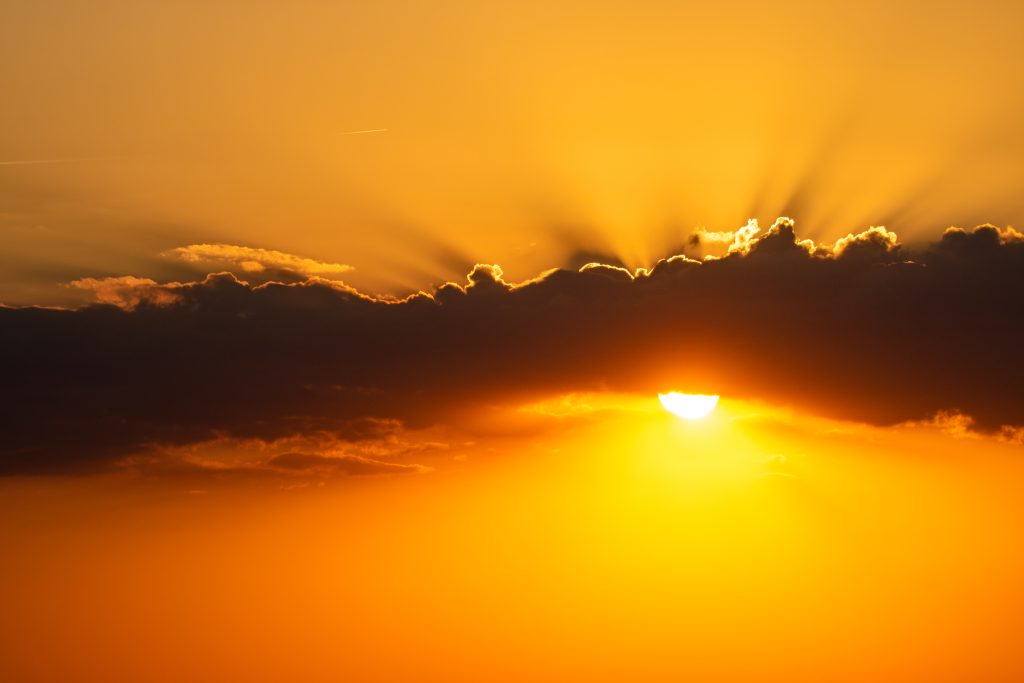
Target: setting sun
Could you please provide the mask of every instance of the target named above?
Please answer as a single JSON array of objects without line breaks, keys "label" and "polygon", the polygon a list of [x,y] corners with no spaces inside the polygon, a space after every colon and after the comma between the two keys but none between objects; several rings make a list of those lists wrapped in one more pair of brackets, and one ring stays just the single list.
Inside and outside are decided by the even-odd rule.
[{"label": "setting sun", "polygon": [[821,683],[1024,683],[1024,355],[1024,79],[1024,1],[629,2],[498,0],[241,2],[0,0],[0,549],[0,681],[43,683],[383,683]]},{"label": "setting sun", "polygon": [[659,401],[666,410],[684,419],[695,420],[708,416],[715,408],[719,400],[719,395],[687,394],[676,392],[671,392],[664,394],[658,394]]}]

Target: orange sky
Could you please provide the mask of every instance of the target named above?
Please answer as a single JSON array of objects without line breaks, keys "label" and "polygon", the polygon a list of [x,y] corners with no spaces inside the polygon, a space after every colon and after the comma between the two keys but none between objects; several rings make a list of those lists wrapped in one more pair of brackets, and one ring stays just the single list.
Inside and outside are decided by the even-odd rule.
[{"label": "orange sky", "polygon": [[[436,2],[5,0],[0,4],[0,500],[0,682],[277,681],[589,681],[996,683],[1024,680],[1021,650],[1024,402],[1024,233],[1024,130],[1021,126],[1024,6],[1015,2],[605,2]],[[670,390],[722,396],[708,418],[690,421],[665,412],[656,395]]]},{"label": "orange sky", "polygon": [[260,481],[114,478],[0,481],[1,527],[8,556],[0,575],[10,590],[0,621],[7,680],[241,680],[504,681],[543,680],[901,681],[1014,680],[1024,665],[1016,645],[1022,594],[1018,585],[1021,466],[1020,447],[923,426],[877,430],[727,400],[708,421],[685,423],[661,410],[653,398],[576,396],[514,411],[503,418],[532,428],[450,447],[432,457],[434,472],[396,477],[333,480],[298,488]]},{"label": "orange sky", "polygon": [[[779,214],[796,218],[807,236],[826,240],[883,223],[908,240],[930,238],[949,225],[1019,224],[1022,136],[1018,125],[1021,9],[1013,2],[784,2],[719,2],[700,7],[675,3],[537,2],[216,3],[6,2],[0,24],[0,80],[5,102],[0,118],[0,161],[90,158],[62,164],[0,166],[0,301],[12,304],[79,301],[58,283],[85,276],[133,275],[167,280],[177,273],[160,253],[198,241],[268,248],[356,267],[347,280],[367,291],[406,291],[461,277],[473,262],[499,262],[516,281],[567,262],[576,251],[595,252],[643,267],[677,250],[695,226],[732,231],[753,216],[768,224]],[[346,136],[370,128],[387,132]]]}]

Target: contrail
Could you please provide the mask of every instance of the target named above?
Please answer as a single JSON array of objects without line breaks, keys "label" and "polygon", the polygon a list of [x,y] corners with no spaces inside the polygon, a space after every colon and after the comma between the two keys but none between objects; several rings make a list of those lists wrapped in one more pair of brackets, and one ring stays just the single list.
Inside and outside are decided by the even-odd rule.
[{"label": "contrail", "polygon": [[389,129],[371,129],[367,130],[363,130],[344,132],[340,135],[354,135],[361,134],[383,132],[385,132]]},{"label": "contrail", "polygon": [[32,160],[14,160],[0,161],[0,166],[19,165],[56,164],[59,163],[71,163],[78,162],[103,160],[107,158],[103,157],[92,157],[90,158],[70,158],[54,159]]}]

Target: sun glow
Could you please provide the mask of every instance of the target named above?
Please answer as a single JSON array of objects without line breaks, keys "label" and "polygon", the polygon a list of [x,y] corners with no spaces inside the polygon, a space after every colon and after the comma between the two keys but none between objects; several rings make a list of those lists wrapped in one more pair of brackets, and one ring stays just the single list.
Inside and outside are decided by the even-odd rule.
[{"label": "sun glow", "polygon": [[704,418],[714,410],[719,400],[719,395],[687,394],[676,392],[671,392],[664,394],[658,394],[659,401],[666,410],[684,419],[693,420]]}]

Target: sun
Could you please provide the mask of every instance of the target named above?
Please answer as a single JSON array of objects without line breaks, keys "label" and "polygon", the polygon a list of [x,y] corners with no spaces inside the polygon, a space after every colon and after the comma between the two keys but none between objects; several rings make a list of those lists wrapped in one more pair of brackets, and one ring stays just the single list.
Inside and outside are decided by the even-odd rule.
[{"label": "sun", "polygon": [[663,394],[658,394],[659,401],[666,410],[684,419],[693,420],[704,418],[714,410],[719,400],[719,395],[687,394],[676,392],[671,392]]}]

